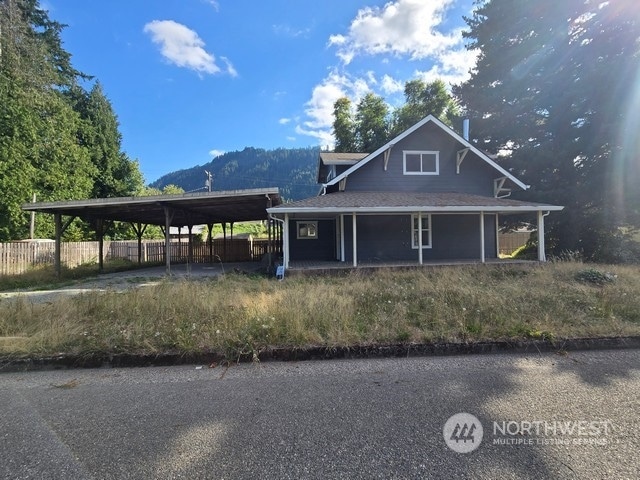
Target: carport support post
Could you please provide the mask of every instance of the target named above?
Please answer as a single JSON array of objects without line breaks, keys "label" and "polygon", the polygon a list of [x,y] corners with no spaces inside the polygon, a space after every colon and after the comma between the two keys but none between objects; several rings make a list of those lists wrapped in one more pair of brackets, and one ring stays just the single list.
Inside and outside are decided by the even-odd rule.
[{"label": "carport support post", "polygon": [[163,206],[165,217],[165,253],[166,273],[168,276],[171,272],[171,268],[170,263],[171,263],[170,240],[170,228],[174,213],[172,209],[166,206]]},{"label": "carport support post", "polygon": [[226,262],[227,243],[226,232],[226,222],[222,222],[223,236],[223,253],[224,261]]},{"label": "carport support post", "polygon": [[62,218],[60,213],[54,213],[55,233],[55,243],[54,264],[55,272],[57,277],[60,278],[61,274],[61,246],[62,224]]},{"label": "carport support post", "polygon": [[139,266],[142,262],[142,237],[147,227],[147,223],[144,226],[140,223],[130,223],[137,237],[138,253],[137,252],[138,262]]},{"label": "carport support post", "polygon": [[193,248],[192,235],[192,231],[193,225],[188,225],[188,263],[189,265],[193,264]]},{"label": "carport support post", "polygon": [[104,268],[104,263],[103,259],[104,255],[104,244],[103,240],[104,236],[104,219],[100,218],[96,220],[96,232],[98,239],[98,251],[99,249],[98,256],[99,256],[98,267],[99,272],[103,272]]},{"label": "carport support post", "polygon": [[213,244],[212,231],[214,224],[207,224],[208,234],[209,255],[209,258],[210,262],[208,263],[213,263]]}]

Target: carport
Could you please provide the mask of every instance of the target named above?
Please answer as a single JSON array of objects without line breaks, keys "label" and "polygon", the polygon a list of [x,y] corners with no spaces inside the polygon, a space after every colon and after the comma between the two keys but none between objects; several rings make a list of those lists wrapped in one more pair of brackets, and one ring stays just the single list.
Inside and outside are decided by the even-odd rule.
[{"label": "carport", "polygon": [[[277,188],[205,192],[137,197],[121,197],[66,201],[29,203],[22,206],[24,211],[52,214],[55,220],[55,269],[59,276],[61,272],[61,237],[74,218],[81,218],[94,226],[99,244],[99,270],[103,271],[103,237],[110,221],[119,221],[131,224],[138,238],[139,263],[142,238],[147,225],[158,225],[164,230],[165,244],[165,260],[167,274],[171,271],[170,227],[189,227],[189,252],[192,251],[191,229],[195,225],[207,224],[210,239],[213,225],[249,221],[268,220],[267,208],[279,205],[282,201]],[[270,221],[268,227],[270,245],[282,237],[281,227],[273,229]]]}]

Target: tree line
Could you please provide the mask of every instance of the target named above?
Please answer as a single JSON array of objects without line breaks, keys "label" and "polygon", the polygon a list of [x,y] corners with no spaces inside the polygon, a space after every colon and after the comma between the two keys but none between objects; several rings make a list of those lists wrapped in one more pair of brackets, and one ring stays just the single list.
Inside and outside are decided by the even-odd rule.
[{"label": "tree line", "polygon": [[425,83],[415,79],[405,85],[405,105],[391,113],[381,97],[369,93],[354,107],[348,99],[339,99],[334,106],[334,129],[337,151],[371,152],[427,114],[433,114],[450,125],[453,118],[463,116],[471,120],[471,141],[479,148],[497,157],[500,164],[532,187],[514,198],[564,205],[566,210],[548,217],[548,246],[554,255],[577,251],[588,261],[639,261],[638,232],[640,225],[640,37],[640,20],[635,3],[622,0],[599,1],[585,0],[478,0],[472,15],[465,19],[467,48],[478,52],[478,59],[469,79],[448,92],[442,82]]},{"label": "tree line", "polygon": [[[129,158],[122,150],[118,121],[111,104],[98,81],[74,68],[70,54],[62,46],[61,35],[64,25],[50,19],[46,11],[40,8],[37,0],[0,0],[0,193],[0,241],[28,238],[29,222],[20,207],[24,203],[30,202],[34,193],[38,201],[48,201],[132,195],[145,192],[143,178],[136,161]],[[77,220],[67,230],[66,239],[83,239],[91,236],[91,226]],[[35,230],[36,237],[51,237],[53,230],[53,220],[47,215],[39,215]]]}]

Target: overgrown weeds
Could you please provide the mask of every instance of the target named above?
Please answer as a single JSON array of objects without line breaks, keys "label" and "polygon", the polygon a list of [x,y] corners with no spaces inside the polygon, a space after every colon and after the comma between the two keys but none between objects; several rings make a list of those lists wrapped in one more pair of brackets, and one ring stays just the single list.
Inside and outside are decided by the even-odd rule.
[{"label": "overgrown weeds", "polygon": [[541,266],[471,266],[402,271],[382,271],[368,275],[354,273],[340,277],[289,277],[282,282],[256,277],[228,274],[223,279],[206,281],[165,281],[156,286],[121,292],[92,293],[44,304],[32,304],[26,299],[0,302],[0,355],[27,355],[113,353],[157,353],[171,351],[187,353],[215,351],[232,360],[274,347],[337,346],[407,342],[461,342],[512,339],[554,339],[591,336],[640,335],[640,276],[636,266],[608,266],[595,269],[615,275],[616,281],[600,283],[583,280],[584,265],[577,263],[554,263]]},{"label": "overgrown weeds", "polygon": [[[0,276],[0,291],[30,289],[43,289],[56,288],[74,283],[75,281],[91,277],[98,275],[98,268],[96,263],[87,263],[74,268],[62,267],[60,277],[57,276],[54,267],[50,265],[35,267],[22,274]],[[140,266],[136,263],[122,259],[115,259],[104,263],[104,268],[102,273],[111,273],[150,267],[150,262]]]}]

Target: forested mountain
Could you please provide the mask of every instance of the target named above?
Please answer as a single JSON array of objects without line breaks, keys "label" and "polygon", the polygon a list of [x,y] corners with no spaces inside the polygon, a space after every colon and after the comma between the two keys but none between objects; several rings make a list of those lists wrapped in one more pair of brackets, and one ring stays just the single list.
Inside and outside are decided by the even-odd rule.
[{"label": "forested mountain", "polygon": [[166,174],[149,186],[160,189],[172,184],[182,188],[187,192],[194,191],[205,191],[206,171],[213,173],[213,190],[227,190],[278,187],[281,195],[285,200],[295,200],[315,195],[318,191],[316,180],[318,159],[320,151],[318,147],[267,150],[248,147],[241,151],[228,152],[215,158],[210,163]]}]

